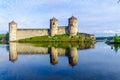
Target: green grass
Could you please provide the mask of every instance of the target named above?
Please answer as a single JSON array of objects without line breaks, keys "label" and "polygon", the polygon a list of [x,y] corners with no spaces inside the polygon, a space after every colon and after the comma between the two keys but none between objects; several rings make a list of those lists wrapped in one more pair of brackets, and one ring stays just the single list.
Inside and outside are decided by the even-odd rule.
[{"label": "green grass", "polygon": [[90,41],[94,40],[94,39],[87,35],[83,34],[78,34],[80,35],[70,37],[69,35],[65,34],[61,35],[57,35],[52,37],[53,36],[38,36],[24,39],[19,40],[16,42],[77,42],[86,41]]}]

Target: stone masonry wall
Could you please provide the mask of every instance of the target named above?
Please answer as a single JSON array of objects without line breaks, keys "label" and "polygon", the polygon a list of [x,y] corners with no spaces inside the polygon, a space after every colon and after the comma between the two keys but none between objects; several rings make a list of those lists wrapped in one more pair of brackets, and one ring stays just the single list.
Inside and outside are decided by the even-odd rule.
[{"label": "stone masonry wall", "polygon": [[73,16],[69,18],[68,26],[58,26],[58,19],[54,18],[50,19],[50,29],[18,29],[17,23],[13,21],[9,23],[9,34],[10,32],[9,37],[10,35],[9,40],[10,42],[18,40],[32,37],[39,36],[48,36],[48,35],[52,36],[64,34],[70,34],[72,36],[76,36],[78,31],[78,25],[77,18],[76,18]]},{"label": "stone masonry wall", "polygon": [[38,36],[42,36],[49,35],[49,29],[17,29],[17,33],[16,37],[17,35],[17,40],[28,38]]},{"label": "stone masonry wall", "polygon": [[67,26],[59,26],[58,29],[58,33],[57,31],[58,36],[60,34],[66,34],[67,32],[67,28],[66,30]]}]

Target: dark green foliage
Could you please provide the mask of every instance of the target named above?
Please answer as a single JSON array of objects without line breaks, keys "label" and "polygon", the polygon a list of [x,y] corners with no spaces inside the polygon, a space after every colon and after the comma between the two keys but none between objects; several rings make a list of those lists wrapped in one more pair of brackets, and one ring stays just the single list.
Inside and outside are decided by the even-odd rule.
[{"label": "dark green foliage", "polygon": [[113,37],[96,37],[96,40],[103,40],[101,41],[108,40],[113,40]]},{"label": "dark green foliage", "polygon": [[114,42],[120,42],[120,36],[117,35],[117,33],[114,37]]},{"label": "dark green foliage", "polygon": [[7,34],[0,34],[0,43],[8,43],[9,39],[9,33],[5,33]]},{"label": "dark green foliage", "polygon": [[5,34],[0,34],[0,42],[5,36]]},{"label": "dark green foliage", "polygon": [[113,48],[116,53],[117,53],[120,48],[120,44],[114,44],[110,45],[112,50]]},{"label": "dark green foliage", "polygon": [[6,33],[5,38],[8,43],[9,40],[9,33]]}]

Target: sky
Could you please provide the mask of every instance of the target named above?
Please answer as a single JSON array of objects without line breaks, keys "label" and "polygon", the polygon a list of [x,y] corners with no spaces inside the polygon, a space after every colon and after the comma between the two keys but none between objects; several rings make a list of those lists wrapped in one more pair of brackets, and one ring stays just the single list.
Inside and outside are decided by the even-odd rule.
[{"label": "sky", "polygon": [[62,26],[67,26],[68,24],[68,18],[72,16],[72,15],[78,18],[78,26],[79,24],[78,31],[81,32],[88,33],[98,35],[104,35],[111,34],[113,35],[117,33],[118,34],[120,34],[120,2],[118,5],[117,0],[0,0],[0,33],[4,33],[8,32],[9,26],[8,28],[8,23],[14,20],[18,25],[19,28],[49,28],[49,20],[54,17],[58,19],[59,21],[59,25]]}]

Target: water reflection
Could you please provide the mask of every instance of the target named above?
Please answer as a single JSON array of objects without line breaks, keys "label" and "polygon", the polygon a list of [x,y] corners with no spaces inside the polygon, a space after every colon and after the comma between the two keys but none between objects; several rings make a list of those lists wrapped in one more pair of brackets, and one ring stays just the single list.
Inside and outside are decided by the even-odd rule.
[{"label": "water reflection", "polygon": [[78,53],[77,48],[73,47],[71,49],[70,47],[70,52],[68,58],[69,56],[69,63],[71,66],[75,66],[78,62]]},{"label": "water reflection", "polygon": [[120,48],[120,44],[109,44],[110,47],[111,45],[111,49],[115,49],[113,50],[117,53]]},{"label": "water reflection", "polygon": [[[58,60],[59,56],[67,56],[68,58],[69,63],[72,67],[73,66],[77,65],[78,61],[78,50],[81,49],[85,49],[94,48],[94,44],[88,45],[90,44],[84,45],[86,44],[80,44],[74,43],[72,44],[70,43],[66,45],[67,44],[57,44],[55,45],[55,43],[53,43],[53,45],[47,45],[42,43],[40,44],[39,42],[39,46],[35,44],[26,44],[14,43],[10,43],[9,46],[9,60],[12,62],[14,62],[18,60],[18,55],[29,55],[29,54],[33,55],[38,54],[42,54],[42,56],[46,55],[50,55],[50,63],[53,65],[58,64],[59,61]],[[52,46],[54,45],[56,46]]]},{"label": "water reflection", "polygon": [[16,43],[10,43],[10,45],[9,56],[9,60],[13,62],[17,60],[18,59],[17,50]]}]

